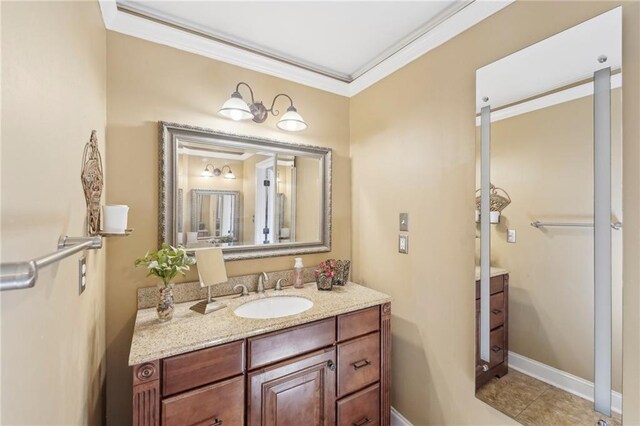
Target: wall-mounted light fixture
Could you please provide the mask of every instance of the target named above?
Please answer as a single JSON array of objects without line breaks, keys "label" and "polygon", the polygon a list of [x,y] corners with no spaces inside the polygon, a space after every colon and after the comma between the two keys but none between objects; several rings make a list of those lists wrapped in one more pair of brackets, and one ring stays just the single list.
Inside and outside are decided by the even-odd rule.
[{"label": "wall-mounted light fixture", "polygon": [[[262,101],[255,101],[253,92],[250,86],[244,82],[239,82],[231,96],[223,105],[219,112],[220,115],[236,121],[252,119],[255,123],[263,123],[270,113],[274,116],[279,116],[279,111],[273,109],[277,99],[282,96],[289,99],[290,105],[285,113],[277,123],[277,127],[282,130],[295,132],[305,130],[308,126],[293,104],[291,97],[283,93],[276,95],[273,100],[271,107],[267,109],[264,105]],[[243,99],[239,91],[241,85],[246,86],[249,90],[251,97],[251,103],[247,104]]]},{"label": "wall-mounted light fixture", "polygon": [[[236,179],[236,178],[229,165],[223,165],[222,169],[214,167],[213,164],[209,163],[205,167],[201,174],[202,177],[210,177],[223,175],[224,179]],[[225,168],[229,170],[225,173]]]}]

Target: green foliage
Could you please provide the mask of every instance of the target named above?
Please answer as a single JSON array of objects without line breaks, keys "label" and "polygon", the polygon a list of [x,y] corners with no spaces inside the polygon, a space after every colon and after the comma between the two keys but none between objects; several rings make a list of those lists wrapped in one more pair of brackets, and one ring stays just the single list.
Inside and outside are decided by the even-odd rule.
[{"label": "green foliage", "polygon": [[190,265],[195,264],[195,259],[188,256],[185,250],[182,246],[174,247],[163,242],[161,249],[155,252],[148,252],[142,257],[136,260],[134,264],[136,268],[142,265],[147,266],[148,272],[147,276],[156,276],[162,279],[165,287],[169,285],[172,279],[179,273],[184,276],[186,271],[190,270]]}]

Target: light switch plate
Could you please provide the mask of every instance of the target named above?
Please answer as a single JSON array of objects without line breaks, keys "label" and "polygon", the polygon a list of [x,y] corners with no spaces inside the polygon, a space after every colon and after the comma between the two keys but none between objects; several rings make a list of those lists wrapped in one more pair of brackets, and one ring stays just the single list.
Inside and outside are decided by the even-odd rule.
[{"label": "light switch plate", "polygon": [[516,243],[516,230],[514,229],[508,229],[507,232],[507,242],[510,243]]},{"label": "light switch plate", "polygon": [[399,230],[402,231],[406,232],[409,230],[408,227],[408,213],[400,213],[399,216]]},{"label": "light switch plate", "polygon": [[399,234],[399,244],[398,249],[399,253],[406,254],[408,254],[408,235],[403,234]]},{"label": "light switch plate", "polygon": [[86,288],[86,258],[85,256],[81,256],[78,261],[79,286],[79,294],[82,294],[83,292]]}]

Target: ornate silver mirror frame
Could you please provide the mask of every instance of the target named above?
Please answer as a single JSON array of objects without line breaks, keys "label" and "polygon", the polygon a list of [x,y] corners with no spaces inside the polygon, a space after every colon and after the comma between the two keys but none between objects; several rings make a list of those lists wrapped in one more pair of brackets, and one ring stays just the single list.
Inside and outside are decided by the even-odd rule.
[{"label": "ornate silver mirror frame", "polygon": [[332,150],[329,148],[282,142],[270,139],[226,133],[210,129],[160,121],[159,126],[159,185],[158,242],[159,247],[163,242],[175,244],[177,208],[177,147],[180,137],[200,142],[239,148],[268,150],[274,153],[286,155],[302,155],[319,157],[322,172],[321,207],[320,242],[302,242],[223,247],[224,260],[235,260],[326,252],[331,251],[331,198]]}]

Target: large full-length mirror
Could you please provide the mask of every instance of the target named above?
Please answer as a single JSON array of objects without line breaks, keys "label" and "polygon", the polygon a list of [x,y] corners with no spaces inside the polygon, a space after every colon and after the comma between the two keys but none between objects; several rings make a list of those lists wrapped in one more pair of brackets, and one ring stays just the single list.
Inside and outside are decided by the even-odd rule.
[{"label": "large full-length mirror", "polygon": [[183,245],[191,251],[214,246],[222,247],[226,260],[330,251],[330,225],[331,153],[330,149],[220,133],[212,130],[168,123],[160,123],[162,153],[160,169],[161,180],[159,241]]},{"label": "large full-length mirror", "polygon": [[525,425],[576,424],[622,424],[622,222],[621,13],[619,7],[479,69],[476,75],[477,118],[476,281],[476,396]]}]

